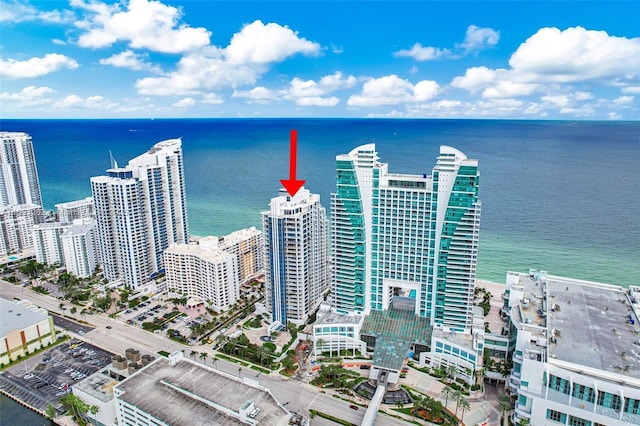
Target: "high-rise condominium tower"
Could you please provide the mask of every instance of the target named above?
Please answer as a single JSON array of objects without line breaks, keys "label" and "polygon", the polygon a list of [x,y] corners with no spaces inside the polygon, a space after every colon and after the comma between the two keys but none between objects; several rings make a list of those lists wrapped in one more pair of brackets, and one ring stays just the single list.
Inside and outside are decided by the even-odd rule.
[{"label": "high-rise condominium tower", "polygon": [[91,181],[100,246],[100,253],[105,275],[111,282],[119,282],[135,289],[151,280],[157,273],[163,271],[163,251],[173,243],[188,243],[188,227],[181,139],[172,139],[158,143],[147,152],[129,161],[126,167],[120,168],[116,165],[107,171],[107,176],[92,177]]},{"label": "high-rise condominium tower", "polygon": [[0,168],[0,206],[24,204],[31,204],[42,206],[42,201],[35,158],[31,136],[22,132],[0,132]]},{"label": "high-rise condominium tower", "polygon": [[317,306],[322,302],[324,293],[328,288],[328,226],[325,209],[321,206],[319,195],[310,193],[307,189],[301,188],[293,197],[284,191],[279,196],[272,199],[270,203],[270,210],[262,212],[265,274],[266,301],[274,324],[285,324],[292,322],[298,325],[304,323]]},{"label": "high-rise condominium tower", "polygon": [[469,331],[473,323],[472,311],[479,231],[480,203],[478,196],[479,173],[476,160],[471,160],[454,148],[443,146],[431,176],[389,173],[387,164],[379,163],[374,144],[366,144],[336,158],[337,185],[331,201],[332,213],[332,245],[333,267],[332,283],[336,310],[342,313],[367,313],[373,310],[382,311],[388,309],[393,296],[405,296],[417,316],[429,318],[431,325],[455,331]]}]

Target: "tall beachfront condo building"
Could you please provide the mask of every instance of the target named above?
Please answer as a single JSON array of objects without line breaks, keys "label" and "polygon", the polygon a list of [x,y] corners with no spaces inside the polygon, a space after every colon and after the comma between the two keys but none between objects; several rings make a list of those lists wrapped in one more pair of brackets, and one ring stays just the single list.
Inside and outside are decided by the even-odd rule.
[{"label": "tall beachfront condo building", "polygon": [[21,132],[0,132],[0,141],[1,145],[0,154],[0,206],[31,204],[42,206],[42,201],[36,163],[31,135]]},{"label": "tall beachfront condo building", "polygon": [[68,229],[70,225],[57,222],[43,223],[34,225],[32,231],[33,245],[37,262],[50,265],[57,264],[63,265],[65,262],[64,257],[64,253],[61,240],[61,235]]},{"label": "tall beachfront condo building", "polygon": [[299,325],[303,324],[322,301],[329,284],[328,267],[328,225],[325,209],[321,206],[319,195],[310,193],[307,189],[301,188],[294,196],[290,196],[285,190],[281,190],[280,195],[270,200],[270,210],[262,212],[266,300],[267,308],[271,313],[272,327],[276,328],[289,322]]},{"label": "tall beachfront condo building", "polygon": [[164,253],[165,261],[166,283],[169,294],[175,297],[187,297],[191,299],[195,299],[196,303],[203,303],[218,312],[227,311],[239,298],[239,287],[238,260],[236,256],[219,248],[217,237],[201,238],[197,244],[175,244],[169,247]]},{"label": "tall beachfront condo building", "polygon": [[[478,197],[479,172],[477,160],[469,159],[459,150],[441,145],[437,162],[431,174],[414,175],[390,173],[387,164],[380,162],[374,144],[365,144],[336,157],[336,190],[331,199],[332,218],[331,237],[333,310],[318,316],[314,329],[317,351],[359,350],[365,342],[368,351],[374,351],[370,378],[386,383],[396,384],[404,359],[411,350],[423,365],[455,365],[459,370],[472,371],[462,378],[471,382],[482,352],[483,327],[478,328],[478,320],[473,305],[481,207]],[[450,354],[436,354],[446,339]],[[455,354],[452,349],[453,339],[456,347]]]},{"label": "tall beachfront condo building", "polygon": [[84,199],[57,204],[55,205],[57,212],[58,221],[62,223],[72,223],[75,219],[95,218],[94,209],[93,197],[86,197]]},{"label": "tall beachfront condo building", "polygon": [[60,236],[64,257],[64,261],[67,271],[80,278],[87,278],[94,274],[99,264],[99,246],[97,236],[96,221],[90,218],[83,219],[75,219],[72,224],[68,226],[64,233]]},{"label": "tall beachfront condo building", "polygon": [[42,209],[39,205],[27,204],[16,205],[0,207],[0,255],[4,255],[21,252],[26,249],[31,249],[33,245],[32,231],[34,225],[42,222],[43,213]]},{"label": "tall beachfront condo building", "polygon": [[163,252],[171,243],[188,243],[188,225],[185,190],[183,159],[180,139],[172,139],[158,143],[147,152],[129,161],[127,167],[114,167],[108,170],[106,176],[92,177],[91,181],[102,263],[106,278],[112,283],[125,285],[135,289],[151,281],[157,273],[163,271]]},{"label": "tall beachfront condo building", "polygon": [[380,163],[373,143],[358,147],[346,155],[339,155],[336,160],[337,181],[336,192],[332,194],[332,225],[333,285],[336,311],[345,313],[387,310],[394,295],[406,295],[415,300],[413,308],[415,314],[429,319],[432,325],[456,331],[470,330],[473,320],[472,309],[479,231],[480,203],[478,196],[479,175],[476,160],[471,160],[454,148],[443,146],[431,176],[388,173],[388,164]]}]

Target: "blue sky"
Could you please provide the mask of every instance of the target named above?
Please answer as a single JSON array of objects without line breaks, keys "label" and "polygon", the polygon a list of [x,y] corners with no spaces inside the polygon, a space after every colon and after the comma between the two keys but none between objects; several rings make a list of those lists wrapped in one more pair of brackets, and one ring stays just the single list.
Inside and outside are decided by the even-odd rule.
[{"label": "blue sky", "polygon": [[236,2],[151,0],[96,1],[90,0],[52,1],[24,1],[0,0],[0,115],[7,118],[71,117],[379,117],[420,118],[493,118],[591,120],[639,120],[640,114],[640,2],[558,1],[436,2],[294,1]]}]

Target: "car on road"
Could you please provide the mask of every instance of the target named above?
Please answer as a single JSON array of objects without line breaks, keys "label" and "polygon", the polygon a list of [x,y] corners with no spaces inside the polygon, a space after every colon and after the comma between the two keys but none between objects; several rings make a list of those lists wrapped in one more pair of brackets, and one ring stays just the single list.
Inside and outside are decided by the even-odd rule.
[{"label": "car on road", "polygon": [[30,374],[25,375],[24,378],[25,379],[30,379],[34,377],[34,375],[29,373]]},{"label": "car on road", "polygon": [[350,405],[350,408],[356,410],[357,410],[360,408],[356,405],[352,405],[354,404]]},{"label": "car on road", "polygon": [[85,335],[85,332],[81,330],[77,332],[79,333],[78,334],[82,336],[83,335]]}]

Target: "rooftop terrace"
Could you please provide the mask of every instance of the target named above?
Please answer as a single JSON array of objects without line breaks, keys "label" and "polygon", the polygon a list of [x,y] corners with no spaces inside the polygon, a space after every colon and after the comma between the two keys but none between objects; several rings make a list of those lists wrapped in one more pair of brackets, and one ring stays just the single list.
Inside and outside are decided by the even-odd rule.
[{"label": "rooftop terrace", "polygon": [[549,335],[555,337],[555,343],[549,344],[548,349],[549,362],[555,359],[640,379],[640,327],[624,289],[614,286],[548,276],[546,284],[548,325]]},{"label": "rooftop terrace", "polygon": [[260,424],[269,425],[287,425],[290,416],[288,412],[282,408],[268,390],[244,382],[239,379],[190,360],[183,358],[171,366],[167,358],[160,358],[116,386],[117,392],[124,391],[118,398],[135,406],[168,424],[190,426],[200,424],[233,425],[244,424],[236,417],[223,411],[238,413],[239,409],[250,399],[260,411],[254,420]]}]

